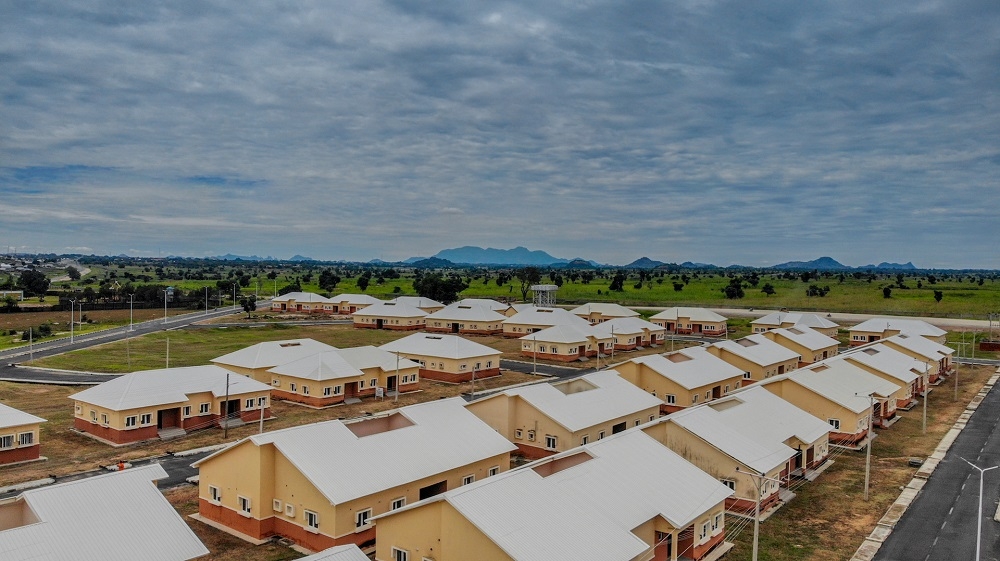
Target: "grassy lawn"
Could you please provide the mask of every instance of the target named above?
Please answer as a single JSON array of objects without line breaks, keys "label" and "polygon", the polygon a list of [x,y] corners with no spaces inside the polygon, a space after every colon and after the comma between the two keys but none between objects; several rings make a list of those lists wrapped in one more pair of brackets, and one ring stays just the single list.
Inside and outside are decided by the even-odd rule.
[{"label": "grassy lawn", "polygon": [[[69,316],[68,312],[28,312],[5,314],[0,314],[0,350],[29,344],[21,339],[21,333],[30,327],[34,328],[47,323],[52,329],[52,335],[42,339],[35,338],[35,342],[43,342],[62,337],[70,337]],[[75,316],[76,324],[73,329],[75,335],[85,334],[110,328],[129,325],[129,309],[121,310],[88,311],[82,312],[88,321],[80,322],[80,311]],[[135,309],[132,316],[135,323],[163,317],[163,309]],[[176,309],[168,309],[168,317],[191,312],[190,310]],[[9,335],[10,330],[18,331],[16,335]]]},{"label": "grassy lawn", "polygon": [[[918,406],[908,412],[902,412],[902,419],[890,428],[879,431],[872,448],[872,465],[869,502],[863,501],[865,453],[861,452],[839,452],[834,464],[813,483],[808,483],[795,490],[798,496],[761,525],[759,559],[773,561],[809,560],[814,561],[832,561],[849,559],[898,495],[917,470],[906,465],[909,457],[927,457],[993,372],[993,367],[980,366],[971,370],[962,365],[959,377],[959,399],[954,401],[954,387],[952,379],[930,392],[928,403],[928,427],[926,436],[921,433],[922,408]],[[753,529],[750,523],[737,535],[727,537],[737,545],[725,558],[735,560],[751,559]],[[740,523],[727,516],[727,527]]]}]

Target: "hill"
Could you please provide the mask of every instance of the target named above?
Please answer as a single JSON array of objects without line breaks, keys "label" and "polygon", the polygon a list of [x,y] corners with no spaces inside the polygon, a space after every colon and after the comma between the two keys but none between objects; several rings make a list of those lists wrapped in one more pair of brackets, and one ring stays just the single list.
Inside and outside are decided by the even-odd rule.
[{"label": "hill", "polygon": [[631,269],[652,269],[666,264],[659,261],[653,260],[649,258],[644,256],[636,260],[629,264],[624,266],[624,268]]},{"label": "hill", "polygon": [[790,270],[846,270],[852,268],[842,264],[830,257],[825,256],[811,261],[792,261],[772,266],[773,269]]},{"label": "hill", "polygon": [[484,248],[473,246],[466,246],[458,248],[440,250],[433,258],[444,259],[454,263],[493,265],[527,265],[546,266],[558,263],[566,263],[570,260],[553,257],[545,251],[537,250],[532,250],[519,246],[509,250],[492,248]]}]

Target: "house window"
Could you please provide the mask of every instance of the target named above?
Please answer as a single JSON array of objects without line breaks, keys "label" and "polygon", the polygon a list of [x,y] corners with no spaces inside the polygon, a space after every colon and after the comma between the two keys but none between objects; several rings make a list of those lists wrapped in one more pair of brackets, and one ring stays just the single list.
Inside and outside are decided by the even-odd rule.
[{"label": "house window", "polygon": [[634,422],[634,426],[639,426],[641,424],[641,420],[640,419],[636,419]]},{"label": "house window", "polygon": [[699,535],[699,539],[702,540],[708,536],[710,525],[711,524],[707,521],[702,523]]},{"label": "house window", "polygon": [[191,415],[191,406],[184,406],[182,410],[182,415],[185,417],[190,417]]},{"label": "house window", "polygon": [[309,528],[318,529],[319,525],[319,517],[318,513],[308,510],[304,510],[304,515],[307,527]]},{"label": "house window", "polygon": [[107,414],[101,414],[101,423],[105,425],[108,425],[109,423],[109,418]]},{"label": "house window", "polygon": [[279,513],[283,511],[283,504],[281,500],[279,499],[273,499],[272,509],[276,512],[280,512]]},{"label": "house window", "polygon": [[724,515],[721,513],[717,513],[713,520],[712,529],[714,533],[722,527],[724,519]]},{"label": "house window", "polygon": [[557,445],[557,437],[552,435],[546,435],[545,440],[545,447],[549,449],[555,449]]},{"label": "house window", "polygon": [[297,384],[293,383],[290,383],[289,386],[289,391],[294,393],[295,392],[297,391]]},{"label": "house window", "polygon": [[281,383],[279,379],[273,379],[272,382],[272,386],[275,387],[280,387]]},{"label": "house window", "polygon": [[131,427],[135,427],[137,423],[137,416],[128,416],[125,420],[125,427],[127,428]]},{"label": "house window", "polygon": [[600,440],[604,438],[605,436],[605,431],[600,431],[598,435],[598,440]]},{"label": "house window", "polygon": [[841,426],[840,420],[838,419],[828,419],[829,424],[836,430],[839,430]]},{"label": "house window", "polygon": [[711,392],[710,391],[706,391],[705,395],[705,399],[708,400],[709,400],[711,396]]},{"label": "house window", "polygon": [[654,415],[650,415],[649,417],[649,421],[651,422],[655,420],[656,416]]},{"label": "house window", "polygon": [[34,432],[26,432],[18,434],[19,446],[29,446],[33,444],[34,440]]},{"label": "house window", "polygon": [[340,385],[336,385],[338,386],[334,386],[334,389],[333,394],[336,395],[340,395],[342,392],[342,386]]},{"label": "house window", "polygon": [[692,404],[694,404],[698,403],[699,398],[699,394],[694,394],[692,397]]},{"label": "house window", "polygon": [[358,389],[364,389],[365,387],[365,379],[364,381],[363,379],[358,381]]},{"label": "house window", "polygon": [[493,476],[498,474],[500,470],[500,466],[494,466],[488,469],[488,476]]},{"label": "house window", "polygon": [[746,379],[751,379],[751,374],[749,371],[745,371],[743,374],[743,378]]},{"label": "house window", "polygon": [[482,369],[481,368],[481,363],[477,362],[475,365],[475,369],[478,370]]},{"label": "house window", "polygon": [[355,520],[356,528],[365,528],[370,524],[370,520],[372,515],[372,510],[371,508],[359,511],[355,515]]},{"label": "house window", "polygon": [[731,489],[735,491],[735,480],[729,479],[720,479],[721,483],[722,483]]},{"label": "house window", "polygon": [[251,512],[251,501],[249,497],[238,496],[238,503],[240,512],[249,515]]},{"label": "house window", "polygon": [[323,395],[324,397],[328,397],[332,395],[332,387],[324,387],[323,390]]},{"label": "house window", "polygon": [[527,433],[527,440],[530,441],[534,441],[535,439],[535,431],[533,430],[528,430]]},{"label": "house window", "polygon": [[667,394],[666,397],[665,402],[668,404],[675,404],[676,402],[676,396],[673,394]]},{"label": "house window", "polygon": [[401,498],[394,499],[391,503],[390,510],[395,510],[403,507],[406,503],[406,497],[399,497]]},{"label": "house window", "polygon": [[80,414],[82,413],[82,409],[81,405],[77,404],[76,406],[75,404],[75,412],[76,414]]},{"label": "house window", "polygon": [[285,505],[285,513],[287,517],[294,518],[295,516],[295,508],[293,504],[287,503]]},{"label": "house window", "polygon": [[245,409],[250,410],[248,409],[253,409],[254,405],[254,401],[253,398],[249,398],[245,400]]},{"label": "house window", "polygon": [[475,475],[467,475],[462,478],[462,485],[467,485],[473,483],[475,480]]},{"label": "house window", "polygon": [[409,561],[409,555],[408,551],[393,547],[391,548],[392,554],[391,561]]},{"label": "house window", "polygon": [[516,439],[521,439],[523,434],[523,433],[522,429],[516,429],[514,435]]},{"label": "house window", "polygon": [[152,419],[151,414],[147,413],[148,414],[142,414],[140,417],[140,424],[144,426],[150,425],[152,421],[150,420]]},{"label": "house window", "polygon": [[724,393],[728,394],[730,390],[730,387],[727,383],[724,388]]},{"label": "house window", "polygon": [[303,385],[302,388],[302,394],[305,395],[310,395],[310,391],[308,386],[307,385]]},{"label": "house window", "polygon": [[199,406],[199,414],[203,415],[205,414],[209,414],[210,410],[210,403],[201,403]]},{"label": "house window", "polygon": [[465,363],[461,364],[460,363],[459,370],[462,371],[463,371],[467,369],[467,364],[463,364]]},{"label": "house window", "polygon": [[262,409],[266,406],[267,402],[267,398],[265,397],[258,397],[257,400],[257,406]]},{"label": "house window", "polygon": [[589,435],[583,435],[581,439],[581,445],[584,445],[588,444],[589,440]]},{"label": "house window", "polygon": [[90,417],[92,421],[96,422],[97,420],[97,412],[94,410],[90,410]]},{"label": "house window", "polygon": [[221,501],[222,497],[221,492],[219,488],[215,486],[209,486],[209,492],[210,500],[217,503]]},{"label": "house window", "polygon": [[14,442],[14,435],[4,435],[0,437],[0,449],[13,448]]},{"label": "house window", "polygon": [[486,366],[487,369],[490,369],[492,366],[492,361],[487,361]]},{"label": "house window", "polygon": [[377,386],[377,379],[371,379],[370,382],[370,387],[374,388],[375,387]]}]

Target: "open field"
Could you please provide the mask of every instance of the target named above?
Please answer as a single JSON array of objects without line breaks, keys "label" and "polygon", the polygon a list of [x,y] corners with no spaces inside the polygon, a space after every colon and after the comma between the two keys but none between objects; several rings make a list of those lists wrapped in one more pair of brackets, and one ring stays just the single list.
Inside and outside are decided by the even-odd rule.
[{"label": "open field", "polygon": [[[36,343],[70,335],[68,312],[29,312],[0,314],[0,350],[28,344],[21,339],[21,333],[30,327],[35,328],[43,324],[49,324],[52,330],[52,335],[43,339],[36,339]],[[124,310],[100,310],[82,312],[90,322],[80,323],[80,311],[75,316],[74,334],[80,335],[111,328],[129,325],[129,309]],[[135,323],[163,317],[163,309],[134,309],[132,318]],[[190,310],[176,309],[168,309],[168,317],[191,312]],[[17,331],[17,335],[8,335],[9,330]]]}]

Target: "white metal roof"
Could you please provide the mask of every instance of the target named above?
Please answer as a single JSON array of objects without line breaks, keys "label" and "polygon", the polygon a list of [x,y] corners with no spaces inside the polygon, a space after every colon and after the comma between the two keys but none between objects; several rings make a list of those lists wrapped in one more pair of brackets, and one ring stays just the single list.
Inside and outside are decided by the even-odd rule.
[{"label": "white metal roof", "polygon": [[[252,436],[233,445],[238,446],[248,441],[253,445],[273,444],[332,504],[340,504],[515,450],[515,446],[465,408],[463,399],[457,397],[404,407],[394,411],[411,421],[411,425],[361,437],[356,436],[343,421],[336,420],[294,427]],[[196,466],[220,454],[225,454],[230,447],[197,462]]]},{"label": "white metal roof", "polygon": [[871,408],[871,404],[868,395],[873,392],[876,397],[887,398],[902,388],[898,385],[887,381],[845,361],[840,360],[814,364],[794,371],[781,377],[772,378],[761,382],[766,383],[785,377],[804,387],[837,403],[858,414]]},{"label": "white metal roof", "polygon": [[494,322],[498,323],[508,319],[504,315],[493,310],[486,306],[471,304],[453,303],[437,311],[430,314],[425,318],[429,321],[432,320],[438,320],[468,322]]},{"label": "white metal roof", "polygon": [[805,443],[814,442],[830,432],[831,426],[826,422],[814,416],[756,384],[737,391],[732,395],[710,402],[706,406],[717,410],[726,423],[731,426],[739,426],[764,438],[776,442],[784,442],[793,437]]},{"label": "white metal roof", "polygon": [[299,561],[370,561],[368,557],[364,554],[356,544],[347,544],[345,545],[336,546],[318,553],[299,559]]},{"label": "white metal roof", "polygon": [[939,337],[946,334],[947,332],[921,320],[884,317],[886,318],[873,318],[865,321],[850,328],[850,331],[860,331],[881,333],[887,330],[898,331],[902,333],[911,333],[917,335],[932,337]]},{"label": "white metal roof", "polygon": [[404,303],[380,301],[353,313],[355,317],[393,317],[416,318],[422,318],[428,315],[426,312],[418,308]]},{"label": "white metal roof", "polygon": [[791,327],[774,329],[769,332],[776,336],[779,343],[781,339],[786,339],[810,350],[815,351],[838,346],[838,341],[804,325],[798,325]]},{"label": "white metal roof", "polygon": [[619,317],[598,324],[594,326],[596,330],[611,336],[612,332],[616,335],[633,335],[642,333],[646,331],[657,333],[665,332],[665,328],[645,320],[638,317]]},{"label": "white metal roof", "polygon": [[585,343],[591,338],[602,341],[610,341],[611,337],[596,330],[594,326],[575,324],[573,325],[563,324],[552,326],[519,338],[522,340],[539,341],[546,343],[559,343],[564,344]]},{"label": "white metal roof", "polygon": [[[631,430],[461,487],[405,508],[413,508],[431,501],[446,501],[515,561],[550,561],[554,559],[599,559],[603,561],[628,561],[647,551],[650,546],[631,533],[637,526],[661,516],[676,528],[686,528],[730,496],[733,491],[641,431]],[[545,465],[579,453],[588,454],[588,460],[545,476],[539,474]]]},{"label": "white metal roof", "polygon": [[801,313],[773,312],[751,322],[751,324],[758,325],[765,325],[778,327],[786,323],[814,328],[824,328],[826,329],[839,327],[837,324],[817,314]]},{"label": "white metal roof", "polygon": [[152,482],[168,476],[161,466],[154,464],[23,492],[17,499],[32,511],[38,522],[0,531],[0,559],[7,561],[130,561],[140,559],[144,561],[187,561],[210,553]]},{"label": "white metal roof", "polygon": [[275,297],[270,300],[273,302],[284,302],[293,301],[303,303],[332,303],[332,300],[329,299],[318,294],[307,292],[292,292]]},{"label": "white metal roof", "polygon": [[216,365],[197,366],[143,371],[127,374],[69,396],[73,400],[84,402],[116,411],[184,402],[189,394],[210,392],[216,397],[225,396],[227,379],[229,383],[228,395],[233,396],[250,393],[269,392],[271,387],[240,374],[232,373]]},{"label": "white metal roof", "polygon": [[691,359],[676,362],[664,355],[648,355],[632,359],[631,361],[648,367],[654,372],[681,385],[685,388],[692,389],[721,382],[736,377],[742,378],[743,371],[706,351],[704,347],[693,347],[673,352],[669,356],[684,357]]},{"label": "white metal roof", "polygon": [[781,441],[766,438],[736,423],[727,422],[716,409],[705,405],[684,409],[657,420],[652,423],[673,423],[683,428],[725,454],[760,473],[766,473],[782,465],[795,455],[795,451]]},{"label": "white metal roof", "polygon": [[455,359],[472,358],[493,355],[500,355],[501,351],[492,348],[455,335],[442,334],[417,333],[385,344],[378,348],[380,348],[391,353],[401,353],[405,355],[415,355]]},{"label": "white metal roof", "polygon": [[[726,340],[713,343],[712,346],[729,351],[752,362],[761,366],[766,366],[798,359],[799,354],[765,337],[761,334],[752,334],[737,340]],[[745,346],[740,343],[741,340],[749,344]]]},{"label": "white metal roof", "polygon": [[338,349],[341,356],[350,364],[356,368],[361,369],[366,369],[376,367],[386,372],[394,371],[397,367],[401,369],[419,367],[419,364],[408,359],[402,358],[395,354],[374,346],[364,346],[342,349]]},{"label": "white metal roof", "polygon": [[879,371],[896,379],[905,384],[910,384],[923,376],[926,367],[925,363],[886,345],[879,343],[850,351],[836,358],[854,361]]},{"label": "white metal roof", "polygon": [[417,308],[441,308],[445,305],[432,299],[418,296],[399,296],[389,301],[394,303],[405,304]]},{"label": "white metal roof", "polygon": [[269,368],[296,360],[314,354],[335,349],[335,347],[310,339],[298,339],[262,342],[228,354],[215,358],[211,362],[221,365],[235,366],[252,369],[261,368]]},{"label": "white metal roof", "polygon": [[[584,429],[605,422],[652,408],[658,408],[662,401],[623,379],[616,370],[605,370],[555,384],[541,383],[509,389],[500,394],[509,397],[520,397],[555,422],[572,432]],[[594,387],[592,389],[566,394],[555,386],[570,384],[578,384],[582,381]],[[485,399],[498,398],[492,396]]]},{"label": "white metal roof", "polygon": [[717,322],[721,322],[726,321],[726,318],[710,310],[704,308],[686,307],[674,307],[655,314],[649,319],[670,320],[676,320],[679,318],[688,318],[694,321]]},{"label": "white metal roof", "polygon": [[337,349],[314,354],[300,359],[271,368],[268,372],[281,375],[308,380],[321,381],[356,377],[364,375],[362,371],[347,361]]},{"label": "white metal roof", "polygon": [[465,298],[455,303],[455,304],[476,306],[486,307],[494,311],[503,312],[510,308],[510,305],[492,299],[476,298]]},{"label": "white metal roof", "polygon": [[36,416],[19,410],[1,403],[0,404],[0,428],[4,428],[45,422],[47,420]]},{"label": "white metal roof", "polygon": [[599,313],[603,316],[608,317],[636,317],[640,315],[639,313],[616,303],[587,303],[571,310],[570,313],[583,316],[593,313]]},{"label": "white metal roof", "polygon": [[884,343],[895,344],[912,352],[927,358],[928,360],[936,362],[950,356],[954,353],[954,349],[930,340],[922,336],[910,333],[901,333],[880,341]]},{"label": "white metal roof", "polygon": [[519,311],[511,317],[506,319],[504,323],[508,324],[549,326],[562,324],[577,325],[591,325],[588,321],[561,308],[529,307]]},{"label": "white metal roof", "polygon": [[361,294],[343,293],[331,297],[330,300],[332,303],[341,304],[369,305],[381,302],[381,300],[366,294]]}]

